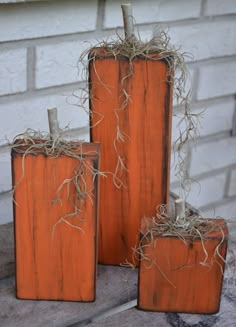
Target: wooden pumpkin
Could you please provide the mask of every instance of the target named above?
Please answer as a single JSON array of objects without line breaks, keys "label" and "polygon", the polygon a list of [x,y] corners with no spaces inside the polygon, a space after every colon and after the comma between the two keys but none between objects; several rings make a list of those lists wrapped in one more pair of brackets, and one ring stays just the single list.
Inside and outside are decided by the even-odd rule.
[{"label": "wooden pumpkin", "polygon": [[[73,177],[76,170],[81,168],[81,162],[77,159],[64,155],[50,157],[40,150],[33,153],[27,152],[30,146],[20,145],[21,140],[16,140],[17,152],[13,145],[12,156],[13,184],[15,189],[14,194],[14,217],[15,239],[16,271],[16,293],[18,298],[25,299],[84,301],[94,301],[95,297],[96,264],[97,260],[96,250],[97,236],[97,178],[91,172],[91,167],[98,168],[99,145],[86,143],[74,143],[73,147],[76,154],[80,155],[83,162],[83,173],[81,177],[86,184],[88,195],[84,197],[77,197],[76,184],[67,182]],[[80,210],[74,215],[75,206]],[[42,142],[42,140],[34,140],[34,142]]]}]

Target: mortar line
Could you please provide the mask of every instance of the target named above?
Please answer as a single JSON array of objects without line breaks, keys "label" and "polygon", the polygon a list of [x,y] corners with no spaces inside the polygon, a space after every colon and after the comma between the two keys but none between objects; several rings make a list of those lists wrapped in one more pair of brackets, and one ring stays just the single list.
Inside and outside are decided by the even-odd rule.
[{"label": "mortar line", "polygon": [[80,81],[82,82],[75,82],[67,84],[38,89],[33,89],[26,92],[17,93],[4,95],[0,97],[1,103],[1,104],[6,103],[10,103],[16,101],[25,100],[27,96],[27,100],[36,96],[38,97],[42,96],[57,95],[64,92],[69,92],[73,93],[73,91],[78,90],[85,87],[86,86],[86,82],[84,81]]},{"label": "mortar line", "polygon": [[191,102],[195,102],[197,98],[197,93],[199,77],[199,67],[194,67],[194,71],[193,78],[191,82]]},{"label": "mortar line", "polygon": [[206,9],[205,11],[206,7],[206,1],[204,0],[202,0],[201,3],[200,15],[202,18],[206,16],[205,15]]},{"label": "mortar line", "polygon": [[36,62],[36,58],[35,47],[29,47],[27,50],[27,90],[30,91],[35,89],[35,73],[36,65],[35,67]]},{"label": "mortar line", "polygon": [[96,31],[97,33],[97,31],[101,31],[103,30],[103,26],[105,14],[105,0],[98,0],[97,13]]},{"label": "mortar line", "polygon": [[231,175],[231,171],[232,171],[231,169],[227,169],[226,172],[226,179],[224,187],[224,198],[228,198],[229,194],[230,185]]}]

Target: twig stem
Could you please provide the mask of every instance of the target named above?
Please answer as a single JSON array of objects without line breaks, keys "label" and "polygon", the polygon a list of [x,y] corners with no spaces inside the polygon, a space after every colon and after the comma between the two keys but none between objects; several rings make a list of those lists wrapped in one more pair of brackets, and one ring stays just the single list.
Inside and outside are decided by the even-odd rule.
[{"label": "twig stem", "polygon": [[50,135],[51,139],[54,140],[59,137],[59,124],[57,116],[57,108],[48,108],[48,119]]},{"label": "twig stem", "polygon": [[122,4],[121,6],[122,10],[123,18],[124,25],[125,37],[127,40],[131,40],[135,39],[134,29],[133,20],[132,9],[132,5],[130,4]]}]

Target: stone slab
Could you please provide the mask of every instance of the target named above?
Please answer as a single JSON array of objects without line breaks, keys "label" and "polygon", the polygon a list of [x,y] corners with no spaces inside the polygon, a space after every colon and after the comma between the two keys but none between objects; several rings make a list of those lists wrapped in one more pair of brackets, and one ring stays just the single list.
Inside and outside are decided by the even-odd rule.
[{"label": "stone slab", "polygon": [[14,248],[13,227],[13,223],[10,223],[6,224],[0,225],[0,279],[14,274],[14,266],[15,262],[14,255]]},{"label": "stone slab", "polygon": [[114,307],[119,306],[136,298],[137,278],[137,269],[130,269],[122,267],[103,266],[99,265],[97,280],[97,294],[96,301],[91,303],[68,302],[58,301],[42,301],[20,300],[16,299],[15,294],[14,277],[4,279],[0,281],[0,327],[23,327],[27,326],[36,327],[63,327],[72,325],[79,322],[89,321],[94,316],[100,315]]}]

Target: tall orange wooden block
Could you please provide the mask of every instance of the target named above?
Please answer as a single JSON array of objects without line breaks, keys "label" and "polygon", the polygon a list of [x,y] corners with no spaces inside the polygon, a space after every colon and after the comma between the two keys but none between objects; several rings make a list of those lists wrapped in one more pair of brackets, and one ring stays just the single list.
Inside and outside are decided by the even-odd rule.
[{"label": "tall orange wooden block", "polygon": [[220,219],[215,222],[217,222],[220,228],[208,234],[203,242],[199,239],[195,239],[191,241],[187,239],[187,244],[176,237],[166,236],[156,238],[152,243],[149,237],[145,237],[142,243],[144,255],[147,259],[140,260],[138,291],[138,308],[150,311],[173,312],[200,313],[212,314],[218,312],[219,310],[224,268],[224,260],[226,257],[228,232],[225,221]]},{"label": "tall orange wooden block", "polygon": [[100,263],[119,265],[127,259],[131,261],[132,249],[138,241],[140,220],[144,215],[151,216],[155,214],[156,204],[168,203],[171,129],[171,115],[172,93],[167,61],[157,59],[159,54],[153,54],[153,58],[136,57],[131,62],[125,57],[108,55],[103,48],[97,48],[90,53],[90,57],[94,57],[89,66],[90,82],[91,138],[92,142],[99,142],[101,146],[101,156],[100,167],[101,171],[113,172],[100,182],[99,239],[98,259]]},{"label": "tall orange wooden block", "polygon": [[[78,152],[86,163],[87,168],[83,168],[83,179],[86,183],[89,196],[76,200],[76,187],[70,183],[62,184],[73,176],[74,171],[80,167],[80,160],[62,155],[56,158],[47,156],[43,153],[27,154],[23,159],[23,155],[12,150],[13,185],[16,186],[14,196],[14,215],[16,262],[16,289],[17,297],[21,299],[61,300],[78,301],[95,301],[96,260],[96,250],[97,192],[97,179],[93,175],[89,167],[97,168],[98,164],[99,146],[95,144],[83,143],[82,148],[78,142]],[[81,210],[78,214],[69,216],[75,211],[76,204]],[[55,202],[57,191],[60,198]],[[28,149],[22,146],[22,151]]]}]

